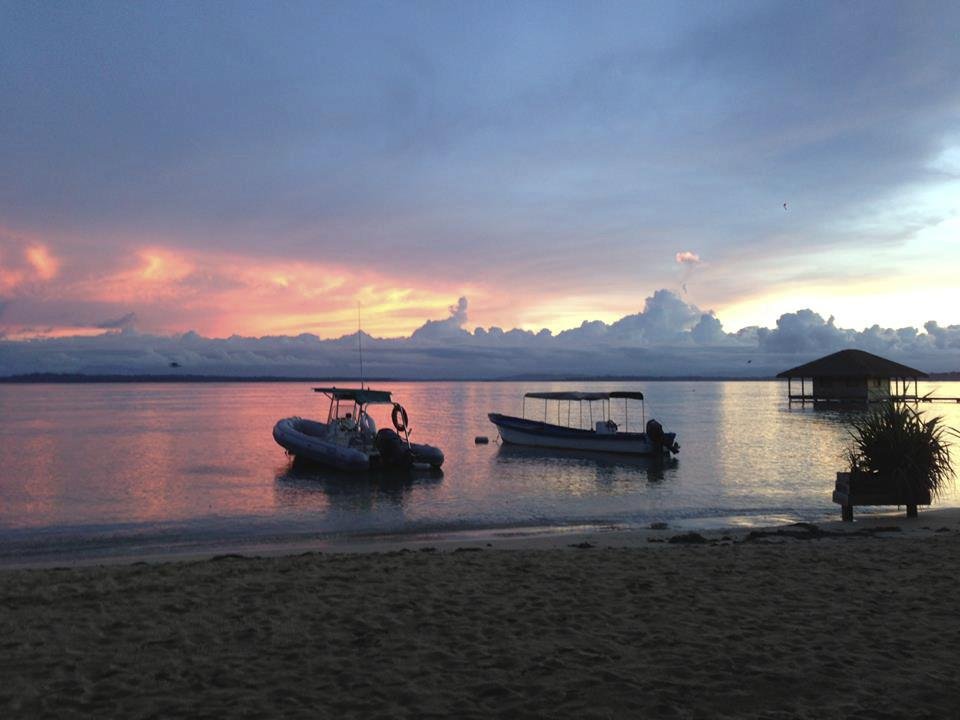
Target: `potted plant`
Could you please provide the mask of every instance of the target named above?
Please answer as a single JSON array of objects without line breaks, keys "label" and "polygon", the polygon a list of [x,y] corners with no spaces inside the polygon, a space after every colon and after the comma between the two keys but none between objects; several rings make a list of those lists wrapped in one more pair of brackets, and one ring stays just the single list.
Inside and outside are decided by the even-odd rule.
[{"label": "potted plant", "polygon": [[843,506],[843,519],[852,520],[852,505],[906,505],[908,517],[916,517],[917,504],[927,505],[946,490],[954,476],[948,436],[960,437],[956,430],[945,425],[939,415],[926,420],[920,412],[904,403],[886,403],[868,414],[852,419],[850,433],[853,444],[845,450],[850,471],[838,474],[834,500]]}]

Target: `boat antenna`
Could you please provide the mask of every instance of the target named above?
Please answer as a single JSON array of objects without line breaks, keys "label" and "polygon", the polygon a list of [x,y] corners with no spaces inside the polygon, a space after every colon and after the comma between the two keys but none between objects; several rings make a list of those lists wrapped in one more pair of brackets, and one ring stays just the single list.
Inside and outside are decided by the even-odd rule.
[{"label": "boat antenna", "polygon": [[361,307],[359,302],[357,303],[358,317],[358,348],[360,372],[360,385],[361,389],[364,389],[363,358],[362,357],[362,336],[361,313]]}]

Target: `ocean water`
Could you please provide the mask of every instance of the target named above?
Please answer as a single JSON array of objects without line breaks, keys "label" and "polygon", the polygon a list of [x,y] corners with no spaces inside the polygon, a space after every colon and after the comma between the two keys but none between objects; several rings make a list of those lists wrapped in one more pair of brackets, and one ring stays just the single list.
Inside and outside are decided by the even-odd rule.
[{"label": "ocean water", "polygon": [[[441,474],[423,472],[358,477],[292,463],[270,435],[276,419],[292,415],[326,419],[326,397],[311,392],[312,383],[0,385],[0,564],[159,554],[286,543],[335,544],[369,537],[547,531],[582,526],[644,527],[655,521],[686,527],[821,520],[840,516],[830,498],[836,471],[842,469],[850,412],[789,405],[781,382],[661,382],[634,383],[395,382],[372,385],[390,391],[408,409],[413,440],[441,446],[447,458]],[[679,435],[680,455],[670,462],[521,449],[499,444],[487,412],[520,413],[524,391],[570,389],[596,390],[633,389],[646,393],[645,413]],[[960,404],[921,405],[960,428]],[[920,392],[960,397],[960,383],[921,383]],[[526,401],[527,416],[543,416],[543,401]],[[953,489],[939,505],[960,505],[960,495]],[[622,403],[613,402],[614,419],[624,424]],[[473,443],[477,434],[491,437],[488,446]],[[634,411],[630,426],[639,428],[641,419]],[[384,407],[379,426],[388,422]]]}]

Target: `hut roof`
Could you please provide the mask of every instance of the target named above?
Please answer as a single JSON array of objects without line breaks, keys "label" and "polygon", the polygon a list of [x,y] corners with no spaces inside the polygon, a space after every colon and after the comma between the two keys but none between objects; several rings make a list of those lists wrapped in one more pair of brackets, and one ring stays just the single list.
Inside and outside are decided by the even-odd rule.
[{"label": "hut roof", "polygon": [[927,373],[886,359],[861,350],[846,349],[779,373],[777,378],[804,377],[906,377],[912,378],[928,377]]}]

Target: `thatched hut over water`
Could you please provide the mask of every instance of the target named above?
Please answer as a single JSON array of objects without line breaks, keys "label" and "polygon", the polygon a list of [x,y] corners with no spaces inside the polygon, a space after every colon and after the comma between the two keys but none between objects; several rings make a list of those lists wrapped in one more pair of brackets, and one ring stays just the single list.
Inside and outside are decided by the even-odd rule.
[{"label": "thatched hut over water", "polygon": [[[792,402],[835,403],[866,403],[899,399],[917,400],[917,383],[919,379],[928,377],[927,373],[860,350],[849,349],[840,351],[779,373],[776,378],[786,378],[788,382],[788,399]],[[794,380],[800,379],[800,393],[795,395]],[[807,379],[812,380],[808,386]]]}]

